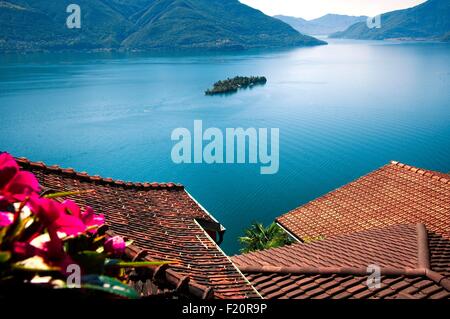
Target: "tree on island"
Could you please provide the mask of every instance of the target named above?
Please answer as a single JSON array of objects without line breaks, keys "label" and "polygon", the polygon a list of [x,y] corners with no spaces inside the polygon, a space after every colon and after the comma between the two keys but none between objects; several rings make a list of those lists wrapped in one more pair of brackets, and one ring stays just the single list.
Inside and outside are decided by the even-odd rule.
[{"label": "tree on island", "polygon": [[237,92],[239,88],[244,88],[251,87],[255,85],[264,85],[267,81],[266,77],[262,76],[253,76],[249,77],[237,76],[231,79],[229,77],[225,80],[221,80],[213,84],[213,88],[205,91],[205,95],[211,95],[229,93]]}]

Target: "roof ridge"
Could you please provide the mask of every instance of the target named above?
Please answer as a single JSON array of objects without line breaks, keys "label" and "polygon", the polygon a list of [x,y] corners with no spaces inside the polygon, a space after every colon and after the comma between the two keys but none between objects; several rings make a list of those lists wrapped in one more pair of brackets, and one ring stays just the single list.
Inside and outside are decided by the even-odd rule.
[{"label": "roof ridge", "polygon": [[[242,255],[244,257],[249,257],[254,254],[258,255],[258,251],[245,254],[233,256],[234,261],[242,272],[248,274],[265,274],[292,275],[343,275],[366,276],[372,273],[368,267],[360,266],[276,266],[268,264],[251,264],[247,262],[241,263],[239,259]],[[415,224],[399,224],[386,227],[384,229],[404,225],[415,226],[417,239],[417,263],[416,267],[401,267],[390,266],[380,267],[380,275],[389,276],[403,276],[408,277],[423,276],[434,282],[448,291],[450,291],[450,278],[431,269],[430,261],[429,240],[428,238],[429,234],[425,225],[421,223]],[[345,237],[352,234],[369,232],[372,230],[366,230],[358,232],[333,236],[328,238],[339,237]],[[264,250],[264,252],[276,250],[287,246]],[[311,244],[297,243],[296,246],[310,245]]]},{"label": "roof ridge", "polygon": [[[428,170],[413,166],[396,161],[392,160],[388,166],[391,165],[399,167],[409,171],[411,171],[420,175],[426,176],[432,179],[437,180],[443,182],[447,184],[450,184],[450,175],[446,173],[436,171]],[[446,177],[440,176],[440,174],[447,176],[449,177]]]},{"label": "roof ridge", "polygon": [[[361,267],[307,267],[285,266],[280,267],[274,266],[241,266],[240,269],[243,273],[266,273],[284,275],[342,275],[365,276],[372,274],[372,269]],[[380,267],[380,276],[403,276],[407,277],[424,276],[442,287],[448,291],[450,291],[450,278],[447,277],[428,268],[421,268],[420,266],[417,268],[408,268]]]},{"label": "roof ridge", "polygon": [[98,175],[90,175],[86,172],[79,172],[71,168],[62,168],[57,165],[48,166],[43,162],[34,162],[24,157],[15,157],[15,159],[19,165],[25,168],[28,167],[39,169],[47,171],[54,173],[58,173],[62,175],[71,176],[78,179],[93,182],[101,183],[114,186],[127,188],[148,189],[157,189],[180,190],[184,190],[184,186],[182,184],[170,182],[166,183],[148,182],[128,182],[116,179],[110,178],[105,178]]},{"label": "roof ridge", "polygon": [[429,242],[428,239],[428,232],[425,225],[418,222],[417,227],[417,255],[418,267],[424,269],[431,269],[430,262]]},{"label": "roof ridge", "polygon": [[338,234],[330,236],[320,240],[309,242],[296,242],[278,247],[272,248],[268,248],[260,250],[239,254],[232,256],[234,258],[244,257],[258,255],[261,253],[270,252],[275,252],[283,250],[289,247],[302,247],[306,246],[319,245],[323,242],[327,242],[331,240],[338,239],[347,239],[351,236],[360,234],[364,234],[383,231],[396,227],[406,226],[410,227],[415,226],[417,230],[416,236],[417,234],[418,245],[417,247],[420,252],[418,251],[418,262],[419,268],[428,268],[421,265],[429,265],[428,237],[428,232],[425,225],[420,223],[400,223],[378,228],[372,228],[356,231],[349,233]]},{"label": "roof ridge", "polygon": [[[409,269],[424,271],[422,270],[431,269],[430,262],[430,256],[428,240],[428,232],[425,225],[420,223],[405,223],[387,226],[382,228],[368,229],[350,233],[335,235],[329,237],[322,240],[310,243],[296,243],[275,248],[271,248],[253,252],[233,256],[232,261],[236,263],[241,270],[249,268],[253,272],[260,272],[261,269],[268,268],[267,272],[279,272],[294,271],[297,273],[327,273],[334,272],[341,273],[346,271],[350,274],[366,274],[366,270],[362,271],[360,266],[348,266],[342,265],[334,266],[308,266],[300,265],[288,267],[280,266],[269,263],[257,264],[252,264],[248,261],[254,257],[257,258],[263,254],[274,254],[281,251],[287,247],[292,246],[292,254],[302,254],[303,249],[308,249],[308,245],[312,250],[327,247],[327,243],[339,240],[349,241],[354,236],[364,236],[368,234],[378,233],[379,235],[386,231],[390,232],[396,229],[406,227],[414,231],[414,240],[416,243],[414,249],[416,257],[414,266],[399,267],[399,268],[387,266],[381,268],[390,273],[396,271],[402,275],[402,269]],[[366,254],[367,260],[371,259]],[[296,257],[291,257],[293,261]]]},{"label": "roof ridge", "polygon": [[[309,267],[287,266],[241,266],[240,270],[245,273],[267,273],[290,274],[296,275],[309,274],[332,275],[330,274],[351,275],[367,275],[371,273],[368,268],[360,267]],[[427,275],[430,269],[420,268],[410,268],[380,267],[380,274],[383,275],[410,276]]]}]

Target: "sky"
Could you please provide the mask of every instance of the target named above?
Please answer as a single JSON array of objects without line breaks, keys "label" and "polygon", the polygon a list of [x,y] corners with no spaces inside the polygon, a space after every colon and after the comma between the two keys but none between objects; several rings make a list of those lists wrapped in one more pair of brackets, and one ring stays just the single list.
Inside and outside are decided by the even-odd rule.
[{"label": "sky", "polygon": [[412,7],[424,2],[426,0],[239,0],[243,3],[258,9],[271,16],[279,14],[304,18],[308,20],[320,17],[326,14],[330,13],[351,15],[360,16],[360,15],[373,16],[390,11]]}]

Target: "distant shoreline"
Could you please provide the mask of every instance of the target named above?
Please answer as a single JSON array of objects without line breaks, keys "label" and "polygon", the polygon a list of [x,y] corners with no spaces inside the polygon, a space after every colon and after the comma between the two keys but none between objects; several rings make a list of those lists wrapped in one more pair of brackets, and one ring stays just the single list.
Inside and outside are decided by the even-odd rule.
[{"label": "distant shoreline", "polygon": [[241,46],[225,47],[212,47],[198,48],[194,47],[162,48],[135,49],[123,48],[111,48],[77,49],[70,48],[58,49],[49,49],[45,48],[27,49],[20,48],[10,49],[4,49],[0,47],[0,54],[24,54],[47,53],[193,53],[238,52],[248,52],[254,50],[262,50],[266,51],[277,50],[287,50],[301,48],[306,48],[324,45],[328,45],[328,43],[324,41],[322,43],[311,45],[274,46],[265,46],[245,47]]},{"label": "distant shoreline", "polygon": [[415,42],[426,43],[450,43],[450,41],[442,40],[443,39],[423,38],[408,38],[404,37],[396,38],[374,39],[351,38],[345,37],[327,37],[327,39],[336,40],[343,40],[364,41],[369,41],[392,42],[411,43]]}]

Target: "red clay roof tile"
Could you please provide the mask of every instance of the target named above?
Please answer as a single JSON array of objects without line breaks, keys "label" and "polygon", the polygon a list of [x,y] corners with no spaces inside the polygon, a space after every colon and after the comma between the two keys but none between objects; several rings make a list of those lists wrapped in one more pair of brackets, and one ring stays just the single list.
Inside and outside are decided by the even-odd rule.
[{"label": "red clay roof tile", "polygon": [[136,282],[135,286],[144,294],[157,293],[163,295],[169,294],[179,286],[186,286],[186,291],[198,297],[233,298],[261,298],[255,290],[200,225],[196,219],[217,222],[193,200],[181,184],[167,183],[137,183],[125,182],[97,176],[91,176],[86,173],[78,173],[71,169],[62,169],[57,166],[49,167],[42,163],[35,163],[22,158],[17,160],[22,168],[34,173],[43,187],[56,191],[96,190],[71,198],[79,204],[92,206],[98,213],[104,214],[112,232],[134,240],[133,248],[127,252],[138,259],[159,260],[172,260],[180,262],[159,273],[165,281],[162,286],[153,281]]},{"label": "red clay roof tile", "polygon": [[[264,298],[322,298],[326,295],[331,298],[450,298],[449,260],[450,252],[450,241],[432,232],[428,232],[423,224],[416,225],[396,225],[380,229],[373,229],[350,234],[332,236],[324,240],[307,244],[299,243],[260,252],[254,252],[232,257],[234,262]],[[378,265],[381,271],[381,288],[372,290],[367,287],[368,272],[366,268],[370,265]],[[283,294],[285,286],[296,287]],[[276,295],[268,291],[280,291]]]},{"label": "red clay roof tile", "polygon": [[367,229],[384,227],[402,223],[423,223],[429,229],[450,240],[450,175],[442,173],[424,170],[396,162],[393,162],[381,168],[284,215],[276,219],[278,223],[299,239],[318,236],[329,236],[355,232]]}]

